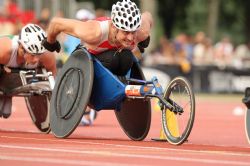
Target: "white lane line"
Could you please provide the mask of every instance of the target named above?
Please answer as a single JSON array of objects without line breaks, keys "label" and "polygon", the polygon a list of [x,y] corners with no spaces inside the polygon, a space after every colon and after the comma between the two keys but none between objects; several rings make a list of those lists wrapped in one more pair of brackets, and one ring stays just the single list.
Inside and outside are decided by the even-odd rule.
[{"label": "white lane line", "polygon": [[89,161],[89,158],[88,161],[84,160],[74,160],[56,159],[47,158],[29,157],[23,157],[5,156],[1,156],[0,154],[0,160],[7,160],[16,161],[33,162],[33,163],[35,162],[55,164],[68,165],[78,165],[95,166],[100,166],[98,165],[107,166],[137,166],[139,165],[125,164],[118,163],[112,162],[107,162],[99,161],[101,162],[95,161]]},{"label": "white lane line", "polygon": [[[102,143],[83,141],[64,140],[60,139],[53,140],[51,139],[44,139],[32,138],[16,137],[4,136],[0,136],[0,138],[6,138],[17,139],[30,140],[45,141],[56,142],[75,143],[79,144],[96,145],[109,146],[123,148],[142,149],[153,150],[151,151],[159,150],[166,151],[183,152],[191,153],[206,154],[212,154],[228,156],[233,156],[250,157],[250,153],[226,151],[220,151],[202,150],[198,150],[180,149],[170,148],[158,147],[136,146],[128,145],[124,145],[112,144]],[[250,152],[250,148],[246,148],[244,149],[249,149],[249,152]],[[221,146],[224,148],[227,146]]]},{"label": "white lane line", "polygon": [[[3,132],[1,131],[6,132],[13,132],[22,133],[26,133],[29,134],[27,133],[36,134],[42,134],[42,133],[37,131],[36,129],[34,130],[28,130],[30,129],[26,130],[19,130],[12,128],[11,130],[11,128],[7,130],[3,129],[1,129],[0,132]],[[28,119],[24,120],[27,121],[27,120]]]},{"label": "white lane line", "polygon": [[[31,147],[15,146],[1,145],[0,143],[0,148],[18,149],[27,150],[35,150],[51,152],[55,152],[59,153],[63,152],[68,153],[87,154],[91,154],[96,156],[100,155],[98,156],[109,157],[107,156],[116,157],[123,157],[134,158],[151,159],[155,159],[176,161],[201,163],[210,164],[217,164],[232,165],[236,166],[237,165],[246,166],[244,165],[249,166],[249,162],[238,161],[230,160],[224,160],[210,159],[206,159],[185,157],[175,157],[163,155],[162,156],[160,155],[156,156],[137,154],[126,154],[121,152],[117,153],[110,152],[104,151],[95,151],[77,150],[73,150],[50,148]],[[64,161],[63,158],[62,161]]]}]

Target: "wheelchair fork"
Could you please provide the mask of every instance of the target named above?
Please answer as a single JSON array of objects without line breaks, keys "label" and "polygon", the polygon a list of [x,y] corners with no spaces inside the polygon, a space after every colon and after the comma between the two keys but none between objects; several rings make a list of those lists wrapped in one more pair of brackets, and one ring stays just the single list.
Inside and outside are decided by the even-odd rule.
[{"label": "wheelchair fork", "polygon": [[47,72],[47,70],[43,68],[42,71],[43,73],[47,75],[48,79],[51,89],[53,89],[55,85],[55,80],[53,75],[52,72]]},{"label": "wheelchair fork", "polygon": [[[155,77],[154,77],[150,80],[152,81],[146,81],[142,82],[141,80],[132,79],[128,80],[136,83],[142,84],[144,85],[127,85],[125,88],[125,93],[127,97],[140,98],[140,97],[144,98],[151,97],[155,97],[159,99],[159,105],[162,111],[166,109],[168,109],[176,114],[182,114],[183,112],[183,108],[182,108],[175,102],[169,98],[166,99],[162,96],[164,96],[163,88],[162,87],[159,83],[157,78]],[[149,85],[150,84],[152,85]]]}]

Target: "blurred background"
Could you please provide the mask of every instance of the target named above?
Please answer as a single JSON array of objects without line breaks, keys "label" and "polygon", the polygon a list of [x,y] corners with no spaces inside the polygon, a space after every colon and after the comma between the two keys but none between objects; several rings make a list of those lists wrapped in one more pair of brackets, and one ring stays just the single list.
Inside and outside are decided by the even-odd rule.
[{"label": "blurred background", "polygon": [[[243,93],[245,88],[250,85],[250,1],[246,0],[144,0],[133,0],[140,8],[142,12],[147,10],[152,13],[154,20],[154,27],[151,36],[151,42],[149,47],[144,54],[140,63],[147,71],[146,75],[150,76],[157,71],[159,71],[159,79],[166,83],[175,76],[183,76],[189,79],[193,86],[195,92],[214,93]],[[92,19],[103,16],[110,16],[111,5],[118,0],[18,0],[0,0],[0,35],[13,34],[18,34],[22,26],[30,22],[40,24],[45,30],[51,18],[55,16],[60,17],[71,18],[83,20]],[[58,56],[58,67],[61,67],[75,46],[74,42],[69,42],[69,36],[61,34],[59,40],[64,48]],[[153,69],[151,73],[149,69]]]}]

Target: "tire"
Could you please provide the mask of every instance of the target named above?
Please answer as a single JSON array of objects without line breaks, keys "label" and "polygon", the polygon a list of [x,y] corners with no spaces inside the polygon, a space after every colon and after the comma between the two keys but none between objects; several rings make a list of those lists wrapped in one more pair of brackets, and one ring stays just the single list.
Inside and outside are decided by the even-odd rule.
[{"label": "tire", "polygon": [[[115,114],[118,121],[125,134],[132,140],[137,141],[141,141],[145,139],[148,134],[150,128],[151,122],[151,105],[150,100],[140,99],[126,99],[122,102],[121,106],[121,110],[115,110]],[[144,74],[143,73],[140,67],[137,63],[134,63],[131,70],[130,78],[145,80]],[[121,82],[125,83],[124,79],[120,77],[121,78],[119,78]]]},{"label": "tire", "polygon": [[192,129],[195,117],[195,97],[191,86],[189,82],[185,78],[181,77],[177,77],[171,81],[166,89],[164,93],[164,99],[165,99],[170,103],[170,99],[171,100],[178,105],[184,110],[178,111],[178,107],[173,106],[175,109],[171,111],[165,107],[163,107],[162,114],[162,127],[165,134],[168,142],[174,145],[179,145],[185,142],[190,134],[190,133]]},{"label": "tire", "polygon": [[50,125],[52,133],[58,138],[65,138],[71,135],[79,124],[88,104],[92,89],[94,74],[93,63],[92,59],[90,55],[86,50],[82,48],[77,48],[71,55],[57,76],[57,80],[54,88],[52,94],[50,105]]},{"label": "tire", "polygon": [[250,145],[250,87],[247,87],[245,90],[245,95],[243,99],[242,98],[242,102],[246,105],[247,109],[245,115],[245,131],[247,140]]},{"label": "tire", "polygon": [[[24,97],[29,114],[33,123],[37,128],[40,132],[47,134],[51,131],[50,126],[49,113],[51,94],[51,92],[44,95],[33,95],[26,97]],[[40,89],[41,89],[42,91],[41,86],[36,87],[29,84],[18,87],[17,87],[18,88],[13,89],[13,92],[18,94],[19,93],[30,93],[31,90],[35,90],[36,91]],[[45,89],[42,90],[46,90],[50,89],[50,87],[48,81],[43,78],[37,78],[39,82],[36,83],[43,83]],[[42,69],[38,67],[37,71],[38,75],[42,73]],[[30,80],[28,79],[27,81],[29,82]]]},{"label": "tire", "polygon": [[37,128],[40,131],[44,133],[49,133],[50,131],[49,115],[50,99],[50,95],[43,95],[41,96],[35,96],[25,97],[25,100],[28,111],[32,120],[34,124]]},{"label": "tire", "polygon": [[249,144],[250,144],[250,111],[248,108],[245,114],[245,130],[247,139]]}]

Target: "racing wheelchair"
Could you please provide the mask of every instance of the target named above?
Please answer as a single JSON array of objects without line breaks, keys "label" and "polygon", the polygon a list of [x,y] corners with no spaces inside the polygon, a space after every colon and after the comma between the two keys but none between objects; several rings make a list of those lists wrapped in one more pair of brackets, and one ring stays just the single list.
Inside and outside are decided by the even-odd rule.
[{"label": "racing wheelchair", "polygon": [[14,68],[7,68],[8,72],[5,72],[4,66],[1,66],[1,70],[2,72],[0,76],[0,96],[4,101],[4,98],[10,98],[15,96],[18,97],[24,97],[30,116],[33,122],[38,129],[40,131],[44,133],[49,133],[50,131],[49,113],[50,101],[52,90],[54,86],[55,82],[54,78],[51,72],[47,72],[45,68],[30,69]]},{"label": "racing wheelchair", "polygon": [[245,131],[247,140],[250,145],[250,87],[247,87],[245,90],[245,94],[242,100],[242,102],[246,105],[247,109],[245,115]]},{"label": "racing wheelchair", "polygon": [[[181,144],[186,141],[192,129],[195,115],[195,97],[192,89],[188,81],[182,77],[178,77],[172,80],[164,92],[156,77],[149,81],[145,80],[143,73],[135,57],[133,65],[127,75],[123,77],[115,75],[102,65],[100,61],[93,56],[89,54],[87,50],[83,47],[78,47],[71,55],[57,76],[57,80],[52,94],[50,106],[50,120],[51,130],[56,137],[61,138],[65,138],[72,134],[75,129],[78,125],[82,117],[87,106],[98,111],[103,110],[114,110],[117,119],[121,127],[125,133],[131,140],[140,141],[146,137],[149,131],[151,123],[151,107],[150,98],[158,98],[160,107],[162,112],[162,127],[169,143],[177,145]],[[170,124],[168,119],[172,119]]]}]

